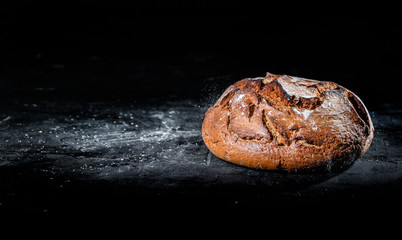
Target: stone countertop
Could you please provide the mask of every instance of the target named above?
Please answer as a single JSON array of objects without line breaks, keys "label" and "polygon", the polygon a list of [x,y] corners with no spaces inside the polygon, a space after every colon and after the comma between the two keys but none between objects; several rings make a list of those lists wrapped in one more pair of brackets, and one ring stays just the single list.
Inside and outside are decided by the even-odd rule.
[{"label": "stone countertop", "polygon": [[349,168],[342,172],[330,173],[292,173],[254,170],[227,163],[213,156],[204,145],[201,134],[201,125],[206,106],[205,102],[192,99],[172,99],[159,103],[139,104],[119,101],[78,103],[69,101],[61,102],[40,101],[33,103],[16,102],[2,107],[0,125],[0,211],[36,214],[58,214],[77,211],[111,211],[115,208],[126,211],[138,211],[142,209],[233,209],[250,209],[295,208],[302,206],[321,206],[335,204],[361,206],[386,202],[389,207],[401,200],[402,177],[401,136],[402,111],[388,106],[382,110],[370,112],[375,126],[375,137],[369,150]]}]

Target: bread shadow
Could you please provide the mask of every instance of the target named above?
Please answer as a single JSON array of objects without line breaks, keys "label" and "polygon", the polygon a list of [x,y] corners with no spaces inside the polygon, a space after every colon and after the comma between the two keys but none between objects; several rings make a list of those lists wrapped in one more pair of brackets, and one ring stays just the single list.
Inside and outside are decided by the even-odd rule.
[{"label": "bread shadow", "polygon": [[[225,165],[225,172],[232,170],[232,172],[225,178],[213,182],[209,185],[217,188],[228,189],[233,188],[233,192],[240,192],[245,190],[247,192],[253,191],[257,194],[276,194],[286,192],[294,192],[326,181],[341,174],[353,165],[354,162],[340,165],[323,165],[313,168],[289,171],[283,169],[273,170],[267,170],[255,169],[237,165],[230,162],[224,161],[218,158],[209,152],[209,158],[213,161],[219,162],[219,165]],[[230,193],[227,190],[226,193]]]}]

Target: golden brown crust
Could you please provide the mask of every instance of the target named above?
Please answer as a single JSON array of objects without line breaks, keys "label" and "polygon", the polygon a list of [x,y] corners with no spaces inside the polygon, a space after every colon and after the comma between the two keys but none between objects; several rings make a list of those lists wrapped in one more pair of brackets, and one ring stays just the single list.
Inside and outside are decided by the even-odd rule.
[{"label": "golden brown crust", "polygon": [[291,171],[314,168],[324,166],[328,168],[348,165],[364,154],[370,146],[373,136],[374,128],[367,110],[362,102],[355,94],[333,82],[318,81],[284,75],[275,75],[268,73],[266,77],[243,79],[228,87],[215,104],[206,111],[202,129],[202,133],[205,144],[213,154],[222,159],[239,165],[253,168],[275,170],[275,169]]}]

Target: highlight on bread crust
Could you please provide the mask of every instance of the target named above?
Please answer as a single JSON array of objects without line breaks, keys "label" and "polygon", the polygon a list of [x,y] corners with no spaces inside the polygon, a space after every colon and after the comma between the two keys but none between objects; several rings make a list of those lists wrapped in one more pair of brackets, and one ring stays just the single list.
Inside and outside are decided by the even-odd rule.
[{"label": "highlight on bread crust", "polygon": [[268,73],[265,77],[243,79],[228,87],[214,105],[206,111],[202,127],[203,140],[210,151],[219,158],[238,165],[258,169],[294,171],[324,167],[326,169],[339,169],[350,165],[367,151],[373,139],[374,128],[369,113],[360,99],[352,92],[333,82],[313,80],[285,75],[276,75]]}]

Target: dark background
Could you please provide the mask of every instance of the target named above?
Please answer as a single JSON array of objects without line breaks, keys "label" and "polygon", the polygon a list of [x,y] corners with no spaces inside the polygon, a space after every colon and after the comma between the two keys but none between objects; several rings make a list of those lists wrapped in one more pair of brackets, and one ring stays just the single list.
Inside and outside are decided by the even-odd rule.
[{"label": "dark background", "polygon": [[136,1],[131,3],[115,1],[74,1],[40,2],[23,1],[11,3],[2,3],[0,23],[1,29],[1,62],[2,96],[35,97],[35,89],[51,90],[54,98],[71,98],[85,101],[92,98],[143,99],[160,99],[166,97],[204,98],[214,90],[212,98],[216,97],[228,85],[243,78],[262,76],[267,72],[292,75],[321,80],[334,81],[355,92],[370,108],[377,107],[383,103],[395,103],[398,99],[399,69],[401,61],[401,12],[397,7],[377,5],[329,5],[280,4],[269,2],[264,5],[243,1]]},{"label": "dark background", "polygon": [[[10,3],[0,3],[0,103],[2,109],[13,111],[13,106],[34,106],[39,102],[73,103],[114,102],[128,106],[132,103],[157,105],[168,100],[194,99],[204,107],[213,103],[227,86],[243,78],[263,76],[268,72],[336,82],[356,93],[371,111],[395,110],[401,107],[399,84],[402,52],[402,11],[398,7],[386,5],[343,5],[329,4],[315,5],[266,3],[261,5],[246,1],[136,1],[131,3],[114,1],[57,1],[51,2],[17,1]],[[110,197],[100,201],[98,206],[111,202],[116,205],[129,205],[137,195],[119,202],[119,189],[106,182],[87,186],[64,194],[86,195],[86,206],[98,202],[99,191],[111,191],[101,195]],[[383,204],[395,196],[392,207],[397,205],[400,179],[388,188]],[[381,192],[381,185],[356,190],[362,199],[369,199],[374,190]],[[161,207],[169,209],[183,193],[167,193],[166,201]],[[136,203],[151,206],[159,204],[159,199],[151,198],[137,199]],[[2,185],[5,190],[12,189],[12,182],[24,182],[24,177],[19,175]],[[237,191],[235,186],[212,189],[212,195],[219,195],[220,191],[232,193]],[[186,204],[183,212],[197,208],[204,199],[197,200]],[[320,198],[312,196],[301,202],[299,206],[312,200],[313,204],[319,204]],[[45,177],[32,175],[25,178],[46,183]],[[330,202],[344,201],[340,208],[349,204],[340,193],[340,198],[333,198]],[[136,192],[126,185],[120,191]],[[210,206],[227,206],[221,202],[216,204],[209,202]],[[302,208],[301,214],[310,214],[309,210]],[[39,194],[46,196],[46,185]],[[90,192],[85,194],[86,187],[91,188],[94,196]],[[243,195],[248,195],[247,188],[241,190]],[[362,207],[359,214],[368,212]],[[337,214],[338,207],[329,214]],[[264,205],[262,200],[256,204]],[[373,205],[374,201],[365,201]],[[401,130],[393,123],[394,128]]]}]

